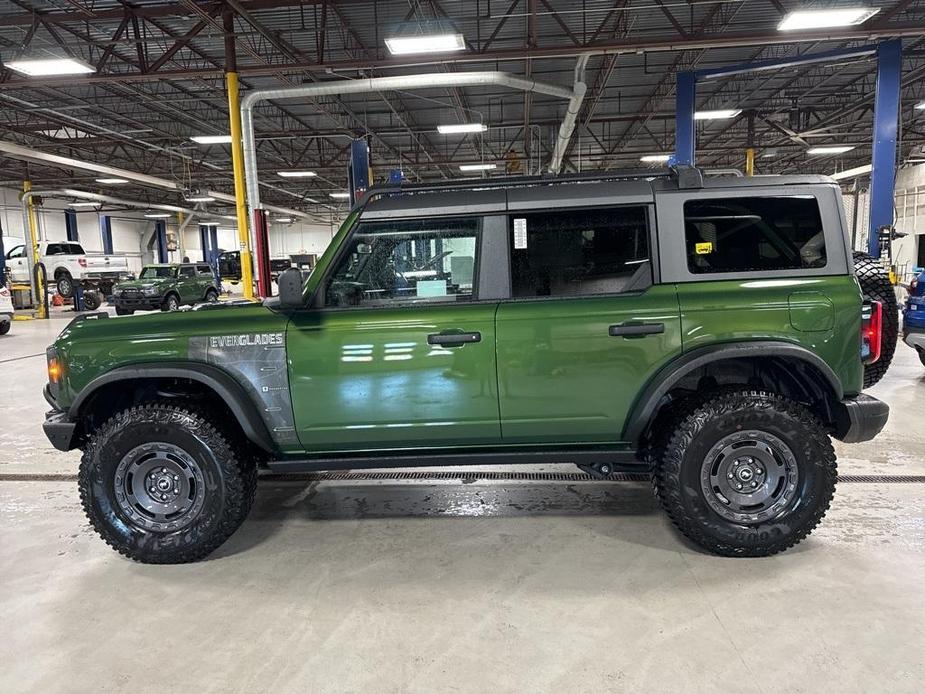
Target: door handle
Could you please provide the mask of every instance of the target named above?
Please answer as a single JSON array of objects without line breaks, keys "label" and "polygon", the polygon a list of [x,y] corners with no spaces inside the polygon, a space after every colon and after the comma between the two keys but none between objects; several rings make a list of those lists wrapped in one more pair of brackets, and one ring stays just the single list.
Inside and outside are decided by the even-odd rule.
[{"label": "door handle", "polygon": [[446,346],[458,346],[471,343],[476,343],[481,341],[481,332],[462,332],[460,333],[440,333],[427,335],[427,343],[431,345]]},{"label": "door handle", "polygon": [[663,334],[665,329],[664,323],[623,323],[609,326],[609,335],[615,337],[619,336],[626,337],[641,336],[653,334]]}]

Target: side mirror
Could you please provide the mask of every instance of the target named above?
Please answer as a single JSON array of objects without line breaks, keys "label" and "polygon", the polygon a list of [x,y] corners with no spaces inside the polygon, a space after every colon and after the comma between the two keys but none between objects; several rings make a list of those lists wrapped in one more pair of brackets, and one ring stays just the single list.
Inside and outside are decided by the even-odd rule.
[{"label": "side mirror", "polygon": [[356,248],[356,253],[360,255],[372,254],[372,245],[364,243],[359,243]]},{"label": "side mirror", "polygon": [[302,273],[296,268],[289,268],[279,274],[278,281],[278,294],[281,307],[285,309],[295,309],[303,307],[304,303],[302,290],[303,286]]}]

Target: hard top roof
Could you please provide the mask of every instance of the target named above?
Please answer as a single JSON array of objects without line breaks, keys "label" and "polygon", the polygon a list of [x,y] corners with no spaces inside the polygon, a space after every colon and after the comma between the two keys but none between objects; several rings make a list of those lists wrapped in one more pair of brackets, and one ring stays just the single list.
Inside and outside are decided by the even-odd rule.
[{"label": "hard top roof", "polygon": [[[653,169],[628,172],[597,172],[591,175],[503,178],[430,184],[404,184],[400,186],[376,186],[368,191],[368,203],[360,203],[363,219],[381,219],[439,213],[443,215],[480,214],[544,208],[577,207],[612,204],[645,204],[654,201],[655,194],[693,187],[685,184],[670,169]],[[835,184],[833,179],[820,175],[766,176],[747,177],[730,175],[712,175],[708,172],[694,188],[714,190],[752,187]]]}]

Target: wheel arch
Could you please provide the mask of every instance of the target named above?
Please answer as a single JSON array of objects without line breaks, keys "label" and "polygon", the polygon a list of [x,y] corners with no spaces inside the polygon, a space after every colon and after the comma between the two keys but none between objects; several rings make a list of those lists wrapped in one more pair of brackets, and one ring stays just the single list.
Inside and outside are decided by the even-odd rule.
[{"label": "wheel arch", "polygon": [[237,422],[246,438],[265,452],[275,454],[276,448],[257,407],[241,386],[227,373],[213,366],[196,362],[183,363],[149,363],[119,367],[96,378],[83,388],[69,407],[69,416],[75,421],[84,421],[90,414],[89,409],[97,397],[116,385],[122,390],[131,383],[142,385],[172,384],[190,382],[197,384],[213,395],[219,403],[223,403]]},{"label": "wheel arch", "polygon": [[[839,378],[827,363],[808,349],[791,343],[774,341],[749,341],[705,346],[683,354],[662,368],[643,390],[634,403],[624,429],[622,440],[638,444],[642,443],[663,410],[671,401],[671,395],[687,381],[721,367],[736,367],[731,370],[740,376],[738,383],[748,386],[748,382],[740,379],[746,368],[759,369],[764,377],[778,378],[785,390],[799,390],[824,410],[820,413],[828,424],[834,424],[837,416],[838,404],[845,395]],[[805,379],[805,384],[800,383],[797,375]],[[785,367],[796,367],[795,372]]]}]

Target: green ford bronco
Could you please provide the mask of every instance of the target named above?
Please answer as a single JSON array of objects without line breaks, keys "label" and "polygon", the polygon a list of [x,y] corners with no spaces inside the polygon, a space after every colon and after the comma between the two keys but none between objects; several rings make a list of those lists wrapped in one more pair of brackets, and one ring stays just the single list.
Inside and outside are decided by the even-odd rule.
[{"label": "green ford bronco", "polygon": [[137,280],[118,283],[114,288],[109,302],[115,306],[117,315],[131,315],[136,310],[151,310],[160,309],[166,311],[177,310],[182,304],[194,304],[198,302],[216,302],[219,296],[219,288],[212,268],[206,263],[185,263],[181,264],[158,264],[146,265],[142,270]]},{"label": "green ford bronco", "polygon": [[563,462],[606,480],[615,471],[650,471],[661,503],[681,532],[708,551],[731,556],[764,556],[785,550],[809,534],[828,509],[836,484],[836,461],[830,437],[853,443],[874,438],[889,417],[887,405],[861,392],[894,349],[883,337],[892,307],[865,300],[848,241],[839,187],[825,176],[704,178],[697,169],[595,178],[522,179],[375,189],[351,213],[305,283],[297,269],[281,273],[278,298],[241,305],[204,305],[193,311],[113,320],[91,315],[71,322],[49,349],[47,436],[59,450],[83,449],[78,488],[90,523],[113,548],[137,561],[162,563],[198,560],[219,547],[242,524],[254,500],[258,468],[290,472],[415,466]]}]

